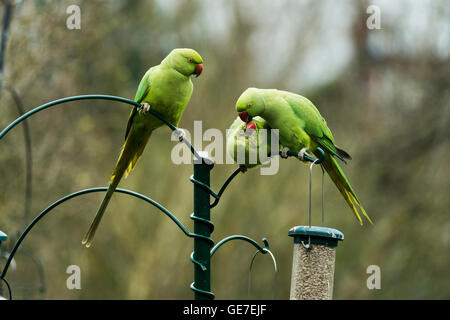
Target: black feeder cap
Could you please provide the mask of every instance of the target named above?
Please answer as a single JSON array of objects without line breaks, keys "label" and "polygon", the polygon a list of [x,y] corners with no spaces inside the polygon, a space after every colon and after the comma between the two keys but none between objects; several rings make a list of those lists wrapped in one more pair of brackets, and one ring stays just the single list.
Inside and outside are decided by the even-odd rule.
[{"label": "black feeder cap", "polygon": [[289,236],[294,237],[294,243],[308,243],[315,244],[324,245],[330,247],[337,247],[338,241],[342,241],[344,238],[344,234],[336,229],[324,227],[312,226],[297,226],[290,229],[288,233]]}]

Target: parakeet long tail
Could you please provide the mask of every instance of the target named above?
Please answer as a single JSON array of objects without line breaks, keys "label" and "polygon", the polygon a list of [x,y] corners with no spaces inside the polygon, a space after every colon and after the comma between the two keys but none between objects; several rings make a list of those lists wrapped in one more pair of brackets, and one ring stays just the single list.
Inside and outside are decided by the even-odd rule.
[{"label": "parakeet long tail", "polygon": [[94,219],[88,231],[82,241],[82,244],[87,247],[91,246],[94,236],[108,204],[122,177],[125,175],[125,179],[135,166],[145,147],[151,135],[151,131],[144,136],[136,134],[132,128],[123,146],[113,173],[106,193],[102,201]]},{"label": "parakeet long tail", "polygon": [[366,213],[357,196],[339,165],[334,157],[327,153],[325,155],[325,159],[322,164],[322,165],[348,204],[353,211],[358,221],[362,226],[362,220],[358,212],[357,206],[372,225],[372,221]]}]

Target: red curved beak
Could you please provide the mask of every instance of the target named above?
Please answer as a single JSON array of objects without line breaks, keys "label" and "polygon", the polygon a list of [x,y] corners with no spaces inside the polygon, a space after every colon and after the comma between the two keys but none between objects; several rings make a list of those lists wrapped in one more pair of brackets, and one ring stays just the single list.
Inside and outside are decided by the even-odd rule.
[{"label": "red curved beak", "polygon": [[203,68],[203,64],[200,64],[196,65],[194,73],[196,74],[196,77],[200,76],[200,75],[202,72]]},{"label": "red curved beak", "polygon": [[246,123],[248,122],[249,116],[247,112],[243,111],[244,112],[238,112],[238,114],[241,120]]}]

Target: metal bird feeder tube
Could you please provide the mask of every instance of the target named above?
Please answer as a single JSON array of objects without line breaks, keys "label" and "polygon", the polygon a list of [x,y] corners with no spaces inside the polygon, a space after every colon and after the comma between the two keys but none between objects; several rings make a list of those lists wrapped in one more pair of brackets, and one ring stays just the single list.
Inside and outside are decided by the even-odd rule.
[{"label": "metal bird feeder tube", "polygon": [[292,270],[290,300],[331,300],[333,295],[334,276],[336,249],[338,242],[343,240],[344,236],[340,231],[331,228],[311,226],[298,226],[289,230],[288,235],[294,238],[293,262]]}]

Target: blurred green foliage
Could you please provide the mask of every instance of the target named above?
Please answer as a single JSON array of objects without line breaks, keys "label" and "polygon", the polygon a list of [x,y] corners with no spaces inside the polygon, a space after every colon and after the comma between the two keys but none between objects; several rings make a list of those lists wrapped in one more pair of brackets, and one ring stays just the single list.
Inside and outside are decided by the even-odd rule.
[{"label": "blurred green foliage", "polygon": [[[49,101],[71,95],[99,93],[133,98],[140,79],[149,67],[158,63],[174,47],[192,47],[205,59],[203,75],[194,80],[194,93],[180,125],[193,132],[193,120],[203,120],[203,128],[226,129],[235,118],[234,103],[243,90],[251,86],[289,90],[307,96],[316,104],[333,132],[338,145],[350,152],[354,160],[343,168],[375,225],[360,226],[330,180],[326,179],[326,225],[343,231],[346,240],[337,247],[334,299],[381,299],[450,298],[449,141],[450,12],[446,1],[376,2],[381,8],[382,30],[367,30],[367,1],[292,1],[39,1],[20,1],[14,8],[4,66],[4,83],[17,90],[27,110]],[[7,273],[16,298],[77,299],[189,299],[194,296],[188,286],[193,280],[193,267],[189,257],[193,244],[171,221],[141,201],[117,193],[113,198],[91,249],[81,247],[81,240],[103,196],[91,194],[69,201],[52,212],[30,234],[23,245],[43,263],[46,286],[45,294],[23,286],[39,284],[36,266],[25,253],[16,255],[17,270]],[[30,219],[61,196],[83,188],[106,185],[121,147],[130,106],[100,101],[71,103],[33,116],[29,121],[33,150],[33,195]],[[257,240],[267,236],[279,266],[277,298],[288,299],[293,245],[287,233],[291,227],[307,223],[308,170],[300,161],[282,159],[279,174],[261,177],[257,168],[235,178],[212,215],[215,242],[230,234],[244,234]],[[171,143],[169,128],[156,131],[134,172],[120,186],[148,195],[171,210],[192,231],[192,165],[175,165],[170,161]],[[14,129],[0,144],[0,229],[12,237],[23,228],[25,176],[25,151],[21,129]],[[212,289],[218,299],[246,299],[248,268],[254,248],[238,241],[223,246],[212,261]],[[273,271],[269,257],[259,255],[254,267],[252,298],[271,299]],[[0,129],[19,116],[10,95],[2,90],[0,104]],[[81,290],[66,289],[66,267],[75,264],[81,266]],[[73,3],[81,7],[81,30],[66,29],[67,7]],[[320,170],[314,170],[313,223],[320,224]],[[368,290],[366,268],[373,264],[381,267],[381,290]],[[212,185],[216,191],[236,166],[216,165],[212,173]]]}]

